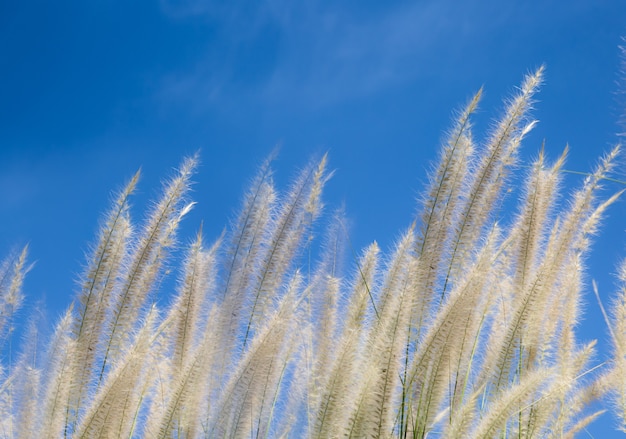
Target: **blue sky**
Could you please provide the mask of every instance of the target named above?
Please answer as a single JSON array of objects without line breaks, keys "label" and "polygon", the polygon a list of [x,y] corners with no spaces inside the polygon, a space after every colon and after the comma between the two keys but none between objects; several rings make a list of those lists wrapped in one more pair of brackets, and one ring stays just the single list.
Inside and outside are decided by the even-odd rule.
[{"label": "blue sky", "polygon": [[[622,0],[532,0],[513,2],[480,0],[462,3],[451,0],[399,1],[219,1],[197,0],[24,2],[0,2],[0,254],[30,242],[32,260],[37,261],[24,286],[32,302],[43,297],[53,320],[69,304],[88,244],[93,241],[101,213],[108,207],[111,191],[119,188],[140,166],[144,170],[134,216],[141,218],[141,206],[158,191],[160,180],[187,155],[201,149],[202,164],[194,188],[197,207],[188,217],[181,241],[186,242],[203,220],[207,238],[216,238],[239,205],[241,195],[260,162],[279,144],[280,152],[276,165],[278,184],[284,186],[311,155],[329,151],[331,168],[336,170],[324,198],[330,208],[344,204],[353,225],[353,243],[360,248],[375,239],[386,249],[411,221],[416,207],[416,198],[454,111],[484,84],[485,94],[476,121],[476,136],[481,139],[524,73],[546,64],[546,79],[533,114],[540,122],[525,144],[522,159],[529,162],[545,139],[547,152],[554,159],[568,143],[572,149],[567,168],[588,171],[599,155],[617,142],[618,122],[626,107],[626,96],[619,96],[620,36],[626,35],[626,2]],[[615,264],[626,255],[625,203],[614,206],[590,257],[590,277],[598,280],[602,296],[612,293]],[[607,338],[595,301],[590,294],[582,338]],[[580,177],[568,177],[567,184],[578,184]]]}]

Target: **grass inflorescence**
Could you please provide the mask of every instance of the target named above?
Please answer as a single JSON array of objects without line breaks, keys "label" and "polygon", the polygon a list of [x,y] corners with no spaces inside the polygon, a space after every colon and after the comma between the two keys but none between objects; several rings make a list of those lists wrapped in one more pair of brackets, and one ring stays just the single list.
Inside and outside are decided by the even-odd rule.
[{"label": "grass inflorescence", "polygon": [[[182,220],[193,207],[189,192],[198,157],[186,158],[174,176],[166,181],[143,226],[133,222],[129,205],[140,176],[134,175],[105,214],[73,304],[57,324],[35,362],[27,353],[37,346],[24,346],[24,354],[0,368],[0,438],[265,438],[272,437],[489,438],[572,437],[604,413],[594,401],[610,400],[620,429],[626,432],[626,264],[619,270],[622,286],[605,316],[611,327],[612,359],[604,365],[594,362],[595,342],[581,343],[577,338],[586,257],[604,212],[622,193],[603,198],[598,193],[603,182],[616,181],[613,172],[619,146],[604,156],[565,203],[558,203],[567,150],[552,163],[543,150],[531,166],[517,166],[519,148],[536,123],[529,115],[544,72],[542,68],[526,77],[483,145],[475,143],[471,123],[481,98],[480,90],[457,116],[420,200],[417,217],[387,254],[375,242],[354,257],[352,270],[342,271],[340,262],[349,243],[343,214],[339,210],[329,219],[317,260],[310,256],[311,237],[319,228],[323,190],[330,177],[326,155],[305,167],[284,194],[273,186],[271,159],[263,164],[244,197],[240,213],[224,233],[209,246],[201,229],[187,248],[171,304],[159,309],[153,300]],[[0,266],[0,343],[5,346],[16,310],[22,302],[22,281],[29,268],[26,250],[9,256]],[[503,195],[512,184],[523,187],[516,210],[498,211]]]}]

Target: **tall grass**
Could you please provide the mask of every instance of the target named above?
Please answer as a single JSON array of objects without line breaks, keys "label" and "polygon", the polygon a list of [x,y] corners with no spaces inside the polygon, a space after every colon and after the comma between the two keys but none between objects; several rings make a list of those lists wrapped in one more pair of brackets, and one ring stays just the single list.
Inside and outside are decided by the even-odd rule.
[{"label": "tall grass", "polygon": [[[594,363],[595,343],[580,343],[576,336],[589,245],[605,211],[622,193],[602,198],[598,191],[612,172],[620,147],[609,151],[565,203],[559,190],[567,151],[552,161],[542,149],[531,166],[517,166],[519,148],[534,124],[530,111],[544,71],[540,69],[525,78],[517,93],[505,101],[505,109],[484,144],[475,144],[471,123],[482,96],[478,91],[454,121],[420,201],[418,215],[388,253],[374,243],[355,256],[347,273],[340,268],[349,241],[342,212],[331,215],[314,262],[309,262],[312,237],[323,207],[321,196],[330,175],[326,156],[307,165],[284,194],[274,187],[270,160],[263,164],[244,197],[241,211],[223,235],[207,246],[202,229],[188,246],[169,306],[157,308],[151,298],[157,290],[181,221],[194,205],[188,194],[198,157],[187,158],[172,178],[166,181],[144,224],[134,224],[129,205],[140,175],[133,176],[106,213],[74,301],[45,343],[47,350],[33,358],[36,342],[0,371],[0,438],[235,438],[300,437],[489,438],[572,437],[604,412],[595,401],[611,401],[618,428],[626,432],[626,263],[620,271],[622,286],[607,313],[614,357],[605,364]],[[21,282],[29,268],[25,249],[0,264],[0,341],[8,340],[11,317],[21,302]],[[509,185],[523,186],[516,208],[499,210]]]}]

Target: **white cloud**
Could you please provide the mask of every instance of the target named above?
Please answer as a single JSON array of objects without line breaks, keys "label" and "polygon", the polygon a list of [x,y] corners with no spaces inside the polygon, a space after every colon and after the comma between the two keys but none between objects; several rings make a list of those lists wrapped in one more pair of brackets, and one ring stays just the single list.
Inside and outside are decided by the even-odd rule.
[{"label": "white cloud", "polygon": [[[306,1],[268,0],[264,2],[221,2],[194,0],[162,0],[166,11],[180,15],[184,13],[217,20],[223,30],[214,44],[222,47],[223,63],[215,63],[215,52],[199,60],[192,70],[175,73],[164,81],[161,96],[200,101],[199,105],[214,105],[224,98],[251,97],[271,102],[299,101],[309,106],[323,106],[357,96],[366,95],[415,78],[432,70],[434,63],[451,63],[461,50],[479,45],[493,29],[511,26],[533,12],[525,6],[504,6],[486,1],[474,2],[470,5],[449,0],[433,0],[390,4],[372,13],[360,8]],[[246,59],[233,60],[232,54],[242,45],[266,38],[267,27],[280,30],[279,49],[275,57],[268,56],[267,74],[248,88],[233,80]]]}]

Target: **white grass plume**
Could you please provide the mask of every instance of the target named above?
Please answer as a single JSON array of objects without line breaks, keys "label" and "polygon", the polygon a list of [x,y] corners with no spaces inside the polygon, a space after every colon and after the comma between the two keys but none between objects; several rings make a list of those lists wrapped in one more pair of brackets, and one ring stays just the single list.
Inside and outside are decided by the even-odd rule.
[{"label": "white grass plume", "polygon": [[[173,294],[159,281],[182,220],[194,205],[188,196],[197,158],[186,159],[150,211],[142,228],[133,223],[129,199],[137,182],[137,174],[116,199],[106,215],[82,277],[75,303],[61,318],[41,355],[34,335],[18,355],[0,349],[0,437],[84,438],[91,437],[207,438],[334,437],[412,438],[441,437],[571,437],[603,413],[589,406],[609,393],[621,428],[625,430],[626,314],[624,291],[620,291],[607,318],[613,344],[612,359],[604,364],[595,358],[596,342],[582,343],[576,338],[585,290],[586,257],[605,212],[622,194],[603,196],[600,189],[609,179],[620,149],[614,148],[564,205],[558,202],[565,152],[551,165],[543,148],[522,182],[518,208],[499,211],[522,142],[535,123],[528,115],[543,69],[526,78],[483,147],[475,146],[471,125],[481,92],[462,110],[444,145],[415,220],[390,252],[372,243],[350,267],[341,260],[348,241],[345,214],[340,211],[332,215],[322,250],[316,251],[316,226],[323,210],[322,193],[329,176],[326,156],[307,165],[284,195],[274,187],[269,159],[261,168],[244,199],[240,215],[210,248],[205,247],[202,230],[184,252]],[[8,341],[28,265],[25,250],[0,263],[0,339]],[[149,302],[156,292],[169,294],[161,313]]]},{"label": "white grass plume", "polygon": [[180,206],[190,187],[190,179],[197,164],[197,157],[192,157],[185,160],[178,171],[178,175],[165,186],[162,198],[155,206],[151,214],[135,248],[131,254],[127,271],[122,276],[122,284],[117,295],[113,296],[109,306],[112,311],[111,319],[108,323],[105,352],[101,367],[100,376],[100,381],[107,369],[107,363],[116,359],[118,354],[124,347],[128,333],[134,328],[140,315],[140,311],[151,290],[163,262],[165,248],[173,244],[173,236],[183,216],[189,209],[190,205]]},{"label": "white grass plume", "polygon": [[75,341],[73,365],[77,368],[71,371],[67,378],[72,380],[69,410],[77,416],[90,383],[101,338],[105,330],[106,314],[126,258],[131,232],[129,213],[129,199],[135,188],[139,178],[139,172],[137,172],[119,195],[113,207],[108,214],[101,230],[98,244],[89,260],[90,264],[86,270],[78,298],[77,314],[73,327]]},{"label": "white grass plume", "polygon": [[13,255],[8,257],[0,263],[0,347],[2,342],[7,336],[7,332],[10,331],[10,323],[14,314],[20,307],[23,301],[22,285],[26,274],[32,267],[27,264],[28,246],[25,246],[18,255]]}]

